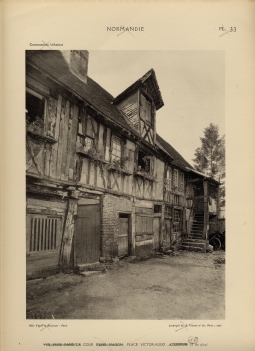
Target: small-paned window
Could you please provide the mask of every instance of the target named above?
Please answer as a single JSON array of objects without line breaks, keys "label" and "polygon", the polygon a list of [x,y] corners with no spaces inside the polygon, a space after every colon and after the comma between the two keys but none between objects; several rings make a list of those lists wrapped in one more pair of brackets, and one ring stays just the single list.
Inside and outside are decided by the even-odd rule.
[{"label": "small-paned window", "polygon": [[180,203],[180,197],[178,195],[174,195],[174,203],[175,205],[179,205]]},{"label": "small-paned window", "polygon": [[178,190],[178,170],[174,169],[173,174],[173,182],[174,190]]},{"label": "small-paned window", "polygon": [[173,227],[173,232],[175,233],[179,233],[181,230],[181,212],[178,210],[174,210]]},{"label": "small-paned window", "polygon": [[172,179],[172,170],[169,166],[167,169],[166,176],[166,190],[171,190],[172,186],[171,187],[172,183],[171,185]]},{"label": "small-paned window", "polygon": [[111,161],[120,161],[121,159],[121,139],[113,135],[112,138],[112,148]]},{"label": "small-paned window", "polygon": [[179,174],[179,191],[183,191],[184,189],[184,175],[181,171]]},{"label": "small-paned window", "polygon": [[171,206],[165,206],[165,216],[169,216],[167,217],[171,216],[171,212],[172,212]]},{"label": "small-paned window", "polygon": [[45,104],[45,100],[43,96],[35,92],[28,88],[26,90],[26,125],[28,129],[38,133],[42,133],[44,130],[44,118]]}]

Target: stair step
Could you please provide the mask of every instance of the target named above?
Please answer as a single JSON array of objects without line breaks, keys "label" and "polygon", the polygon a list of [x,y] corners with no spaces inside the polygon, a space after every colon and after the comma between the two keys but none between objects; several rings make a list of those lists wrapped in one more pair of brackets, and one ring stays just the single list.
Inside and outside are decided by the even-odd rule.
[{"label": "stair step", "polygon": [[206,249],[205,248],[197,247],[193,246],[195,247],[192,246],[182,245],[181,244],[180,249],[185,250],[197,252],[201,252],[204,253],[206,252]]},{"label": "stair step", "polygon": [[181,245],[193,247],[198,247],[206,249],[206,243],[204,242],[197,242],[197,241],[195,242],[185,241],[181,243],[183,244]]},{"label": "stair step", "polygon": [[188,237],[190,238],[184,240],[183,242],[196,242],[203,243],[207,243],[206,240],[205,240],[201,238],[197,239],[192,238]]}]

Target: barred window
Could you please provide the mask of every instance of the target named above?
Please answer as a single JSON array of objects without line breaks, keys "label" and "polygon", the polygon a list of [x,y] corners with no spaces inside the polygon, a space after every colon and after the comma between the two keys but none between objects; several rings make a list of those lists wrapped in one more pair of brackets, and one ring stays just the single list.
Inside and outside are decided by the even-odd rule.
[{"label": "barred window", "polygon": [[58,220],[60,219],[56,218],[39,217],[33,216],[35,217],[30,218],[31,222],[30,243],[30,252],[34,252],[50,250],[56,250],[56,243]]}]

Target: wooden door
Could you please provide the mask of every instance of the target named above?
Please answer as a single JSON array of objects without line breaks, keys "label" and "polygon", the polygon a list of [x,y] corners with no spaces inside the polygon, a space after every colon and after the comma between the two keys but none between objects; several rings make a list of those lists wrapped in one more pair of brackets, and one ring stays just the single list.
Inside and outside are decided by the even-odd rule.
[{"label": "wooden door", "polygon": [[118,257],[128,255],[128,243],[129,225],[129,218],[127,217],[125,218],[119,218],[119,226],[118,245]]},{"label": "wooden door", "polygon": [[76,264],[87,263],[91,263],[98,262],[101,253],[100,236],[100,204],[94,204],[92,205],[78,205],[77,210],[76,228],[75,237],[75,251],[74,256]]},{"label": "wooden door", "polygon": [[169,248],[170,248],[171,236],[171,219],[165,219],[165,227],[166,243],[166,247]]},{"label": "wooden door", "polygon": [[157,217],[153,219],[153,235],[154,233],[153,238],[154,238],[153,243],[153,248],[156,250],[160,249],[159,248],[159,243],[160,245],[159,238],[159,234],[160,222],[160,218]]}]

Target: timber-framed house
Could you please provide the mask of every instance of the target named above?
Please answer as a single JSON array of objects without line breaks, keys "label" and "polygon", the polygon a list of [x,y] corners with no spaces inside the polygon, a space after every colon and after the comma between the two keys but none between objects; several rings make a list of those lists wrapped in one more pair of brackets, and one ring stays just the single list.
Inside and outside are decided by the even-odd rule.
[{"label": "timber-framed house", "polygon": [[158,250],[167,250],[175,243],[182,241],[184,248],[190,248],[193,242],[203,242],[199,247],[205,250],[207,244],[210,218],[217,215],[219,200],[218,189],[219,183],[194,170],[171,145],[162,139],[156,132],[156,111],[164,105],[154,70],[151,70],[115,98],[94,81],[87,75],[89,54],[86,50],[58,51],[40,51],[26,51],[26,157],[27,222],[26,238],[27,278],[43,277],[61,271],[93,264],[103,260],[126,256],[148,257]]}]

